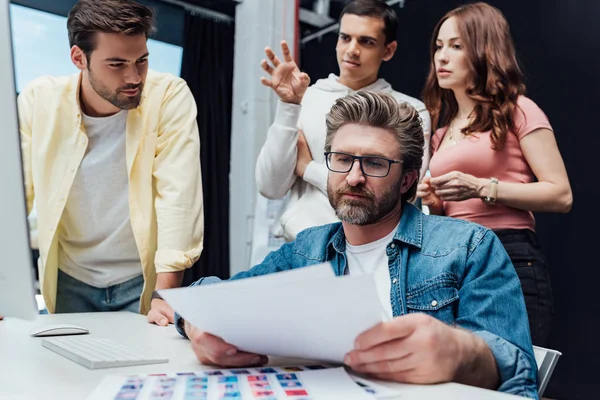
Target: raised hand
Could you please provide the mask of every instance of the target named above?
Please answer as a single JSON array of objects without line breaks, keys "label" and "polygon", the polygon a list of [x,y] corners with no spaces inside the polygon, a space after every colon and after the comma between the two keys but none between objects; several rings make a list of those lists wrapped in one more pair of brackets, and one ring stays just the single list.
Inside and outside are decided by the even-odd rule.
[{"label": "raised hand", "polygon": [[301,72],[293,59],[289,48],[286,42],[282,40],[281,45],[283,56],[283,62],[280,61],[271,48],[267,47],[264,52],[272,64],[263,59],[261,63],[262,68],[269,74],[271,79],[261,77],[261,83],[273,89],[278,96],[283,102],[296,104],[300,104],[305,93],[310,83],[310,77],[305,73]]}]

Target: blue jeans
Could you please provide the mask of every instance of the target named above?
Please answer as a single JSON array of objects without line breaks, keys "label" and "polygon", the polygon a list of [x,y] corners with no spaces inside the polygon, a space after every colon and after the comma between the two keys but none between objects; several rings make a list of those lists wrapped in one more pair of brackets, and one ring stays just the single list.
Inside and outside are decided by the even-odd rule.
[{"label": "blue jeans", "polygon": [[140,299],[144,282],[144,277],[140,275],[125,282],[105,288],[97,288],[86,284],[70,276],[59,269],[58,274],[58,281],[55,313],[101,312],[114,311],[128,311],[139,313]]}]

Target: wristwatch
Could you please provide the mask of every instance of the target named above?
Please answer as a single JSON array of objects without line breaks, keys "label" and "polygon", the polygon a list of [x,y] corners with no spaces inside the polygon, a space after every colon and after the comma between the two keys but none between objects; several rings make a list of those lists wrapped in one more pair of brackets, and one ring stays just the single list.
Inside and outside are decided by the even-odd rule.
[{"label": "wristwatch", "polygon": [[177,327],[183,332],[185,337],[187,337],[186,326],[186,322],[183,317],[179,317],[179,319],[177,322]]},{"label": "wristwatch", "polygon": [[151,300],[158,299],[164,300],[163,299],[157,291],[153,291],[152,295],[151,296]]},{"label": "wristwatch", "polygon": [[496,203],[498,186],[498,179],[494,177],[490,177],[490,188],[488,196],[483,197],[482,200],[485,204],[493,205]]}]

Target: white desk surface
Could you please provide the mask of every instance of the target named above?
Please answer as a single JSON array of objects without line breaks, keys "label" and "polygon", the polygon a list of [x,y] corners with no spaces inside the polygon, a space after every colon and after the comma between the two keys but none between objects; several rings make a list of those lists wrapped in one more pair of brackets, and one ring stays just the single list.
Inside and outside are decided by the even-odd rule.
[{"label": "white desk surface", "polygon": [[[168,327],[160,327],[147,323],[144,316],[127,312],[93,313],[41,315],[34,321],[26,321],[10,318],[0,321],[0,399],[40,399],[83,400],[89,395],[105,376],[115,374],[134,374],[195,371],[208,368],[198,362],[187,340],[181,337],[172,325]],[[146,351],[150,354],[169,358],[169,363],[140,366],[90,370],[41,346],[41,338],[30,337],[29,332],[36,326],[57,323],[72,323],[89,329],[91,335],[110,339],[131,347]],[[397,398],[404,400],[415,399],[424,400],[434,399],[465,400],[505,400],[518,397],[453,383],[427,386],[385,383],[386,386],[396,388],[403,394]],[[297,360],[274,358],[269,365],[280,365],[306,364],[307,360]]]}]

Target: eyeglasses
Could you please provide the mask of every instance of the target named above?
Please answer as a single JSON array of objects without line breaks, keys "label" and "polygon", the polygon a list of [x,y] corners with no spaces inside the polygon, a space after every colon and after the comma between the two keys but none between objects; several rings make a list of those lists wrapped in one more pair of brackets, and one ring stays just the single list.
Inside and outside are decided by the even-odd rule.
[{"label": "eyeglasses", "polygon": [[362,173],[366,176],[382,178],[388,176],[392,164],[400,164],[404,162],[401,160],[395,160],[382,157],[372,156],[357,156],[339,152],[324,152],[327,167],[330,171],[338,173],[348,173],[352,168],[357,159],[359,162]]}]

